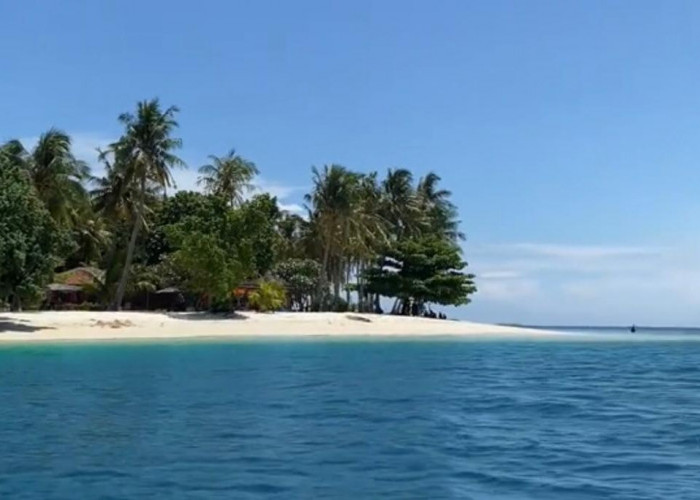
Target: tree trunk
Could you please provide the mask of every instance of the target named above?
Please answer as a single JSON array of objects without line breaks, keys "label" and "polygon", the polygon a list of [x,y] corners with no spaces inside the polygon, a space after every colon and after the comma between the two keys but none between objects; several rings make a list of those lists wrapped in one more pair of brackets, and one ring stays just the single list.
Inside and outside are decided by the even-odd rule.
[{"label": "tree trunk", "polygon": [[350,287],[349,289],[352,267],[351,263],[352,262],[348,261],[346,269],[345,283],[346,291],[346,301],[349,305],[351,302],[351,296]]},{"label": "tree trunk", "polygon": [[322,265],[321,275],[317,289],[317,298],[319,305],[319,310],[324,310],[325,296],[325,292],[324,288],[327,287],[327,278],[328,262],[330,254],[330,245],[327,245],[324,251]]},{"label": "tree trunk", "polygon": [[12,297],[12,299],[10,309],[13,312],[22,312],[22,305],[21,300],[18,294],[14,293]]},{"label": "tree trunk", "polygon": [[337,276],[335,276],[333,282],[333,288],[335,301],[338,302],[338,301],[340,297],[340,278]]},{"label": "tree trunk", "polygon": [[112,305],[112,310],[121,310],[127,282],[129,277],[130,268],[132,261],[137,239],[143,216],[145,189],[145,177],[141,179],[141,188],[138,211],[135,215],[135,219],[127,251],[126,259],[124,265],[114,301]]},{"label": "tree trunk", "polygon": [[103,284],[103,288],[100,292],[100,299],[105,302],[106,302],[108,307],[111,307],[113,298],[110,291],[113,281],[112,279],[113,275],[112,271],[116,261],[118,252],[118,242],[115,234],[110,245],[110,248],[105,261],[106,264]]},{"label": "tree trunk", "polygon": [[356,279],[357,290],[358,300],[358,312],[365,312],[364,301],[364,285],[362,279],[362,274],[364,270],[364,265],[362,259],[358,263]]}]

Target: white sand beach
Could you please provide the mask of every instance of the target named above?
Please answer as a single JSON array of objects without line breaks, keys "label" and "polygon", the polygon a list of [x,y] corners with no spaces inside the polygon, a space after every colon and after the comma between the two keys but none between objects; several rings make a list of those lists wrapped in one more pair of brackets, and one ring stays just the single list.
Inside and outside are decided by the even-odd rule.
[{"label": "white sand beach", "polygon": [[345,313],[285,313],[265,314],[245,312],[230,317],[199,313],[103,312],[42,311],[19,313],[0,313],[0,342],[75,341],[158,339],[171,338],[242,337],[377,336],[409,336],[413,337],[430,336],[502,336],[531,338],[538,337],[557,337],[558,333],[538,330],[468,322],[384,315]]}]

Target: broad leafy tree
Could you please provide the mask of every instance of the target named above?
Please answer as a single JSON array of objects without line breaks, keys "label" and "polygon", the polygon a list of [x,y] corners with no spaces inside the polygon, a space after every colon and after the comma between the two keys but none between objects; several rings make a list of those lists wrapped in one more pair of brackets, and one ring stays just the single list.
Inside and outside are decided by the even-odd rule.
[{"label": "broad leafy tree", "polygon": [[462,271],[468,265],[462,259],[459,248],[454,243],[433,236],[404,239],[387,250],[376,266],[366,270],[367,287],[371,292],[398,299],[396,309],[404,314],[418,314],[430,303],[455,306],[469,303],[471,295],[476,292],[473,275]]},{"label": "broad leafy tree", "polygon": [[38,299],[41,295],[44,287],[49,281],[57,264],[62,245],[66,244],[66,235],[54,221],[38,196],[27,173],[6,161],[0,160],[0,299],[9,302],[12,310],[21,310],[24,302]]},{"label": "broad leafy tree", "polygon": [[312,302],[312,297],[318,285],[321,275],[321,268],[317,261],[310,259],[290,259],[279,262],[275,267],[273,273],[286,287],[291,308],[302,311],[310,309]]}]

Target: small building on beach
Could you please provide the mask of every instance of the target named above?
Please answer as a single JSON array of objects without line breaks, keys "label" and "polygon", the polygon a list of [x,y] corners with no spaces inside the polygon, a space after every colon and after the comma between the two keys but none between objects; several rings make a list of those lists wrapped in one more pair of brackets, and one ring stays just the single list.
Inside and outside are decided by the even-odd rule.
[{"label": "small building on beach", "polygon": [[50,309],[60,308],[65,304],[80,304],[84,302],[85,296],[82,286],[69,285],[58,283],[52,283],[47,286],[46,300],[46,304]]},{"label": "small building on beach", "polygon": [[54,283],[49,284],[46,289],[46,296],[45,305],[50,308],[54,309],[58,309],[62,308],[66,305],[78,305],[90,300],[98,288],[102,285],[104,278],[104,271],[97,268],[84,266],[86,267],[79,267],[56,274],[54,278]]}]

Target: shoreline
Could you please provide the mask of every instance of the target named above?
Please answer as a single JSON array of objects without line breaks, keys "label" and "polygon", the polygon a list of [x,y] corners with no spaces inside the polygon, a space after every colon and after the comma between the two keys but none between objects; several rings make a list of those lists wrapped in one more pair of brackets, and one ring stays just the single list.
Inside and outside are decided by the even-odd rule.
[{"label": "shoreline", "polygon": [[558,332],[500,325],[413,317],[351,313],[316,313],[280,312],[271,314],[242,312],[229,316],[204,313],[117,312],[107,311],[38,311],[18,313],[0,313],[0,343],[31,343],[35,342],[184,339],[311,338],[353,337],[387,338],[480,337],[536,339],[541,338],[561,338],[562,334]]}]

